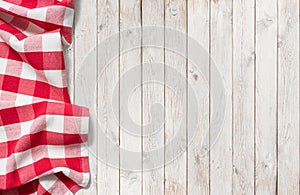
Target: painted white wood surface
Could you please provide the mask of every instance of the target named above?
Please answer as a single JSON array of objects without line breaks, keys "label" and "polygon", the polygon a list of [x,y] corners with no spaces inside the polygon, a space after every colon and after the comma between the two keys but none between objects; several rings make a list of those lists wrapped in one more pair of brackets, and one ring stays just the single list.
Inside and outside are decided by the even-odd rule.
[{"label": "painted white wood surface", "polygon": [[[139,72],[130,76],[135,77],[129,82],[121,80],[120,83],[120,125],[121,123],[120,132],[120,147],[138,154],[138,157],[134,159],[128,158],[125,153],[120,152],[120,193],[125,195],[138,194],[142,194],[143,187],[142,184],[142,172],[140,171],[142,168],[142,86],[141,88],[142,81],[142,64],[141,66],[142,59],[141,48],[133,49],[126,53],[120,53],[120,78],[127,74],[126,73],[135,68],[137,68]],[[131,31],[132,28],[140,28],[142,20],[141,13],[141,0],[127,1],[129,0],[120,0],[120,30],[122,31],[129,30],[128,33],[122,33],[120,37],[120,50],[123,51],[123,47],[127,45],[131,46],[136,41],[136,45],[141,46],[142,40],[141,33],[135,30]],[[132,119],[138,127],[133,129],[138,132],[134,132],[128,127],[122,125],[127,122],[128,114],[132,117]],[[129,93],[129,91],[134,92],[133,99],[134,104],[129,105],[128,101],[130,101],[125,94]],[[138,171],[126,170],[122,169],[123,167],[133,163],[135,163],[135,169]]]},{"label": "painted white wood surface", "polygon": [[[142,78],[143,86],[142,84],[143,98],[143,194],[155,195],[164,193],[164,152],[153,155],[150,155],[152,151],[158,150],[164,148],[164,135],[165,130],[164,125],[164,72],[165,53],[163,48],[143,47],[142,50]],[[161,45],[164,45],[164,33],[161,29],[164,25],[164,1],[158,0],[142,0],[142,25],[145,29],[154,27],[161,28],[158,32],[160,35],[160,39],[154,36],[148,38],[149,31],[145,30],[143,32],[143,45],[147,45],[145,42],[152,43],[157,40],[161,40]],[[158,83],[152,81],[156,80],[162,81]],[[154,106],[156,105],[160,105],[161,109]],[[158,109],[153,113],[154,108]]]},{"label": "painted white wood surface", "polygon": [[[90,0],[92,1],[77,1],[73,44],[65,50],[70,96],[74,103],[87,106],[92,111],[91,116],[89,141],[91,176],[91,185],[77,194],[231,194],[299,194],[299,65],[299,0],[252,0]],[[190,61],[183,56],[167,50],[155,48],[139,47],[118,56],[123,47],[133,40],[135,45],[141,45],[143,41],[142,31],[131,30],[148,25],[175,29],[196,40],[207,52],[207,56],[201,56],[207,72],[197,72]],[[216,66],[225,87],[226,108],[221,132],[216,136],[211,121],[212,116],[212,91],[219,89],[216,83],[218,75],[212,71],[212,63]],[[179,142],[186,145],[181,156],[158,168],[146,170],[151,163],[167,159],[179,151],[166,149],[163,155],[149,158],[147,152],[158,149],[171,142],[178,133],[184,137]],[[93,55],[88,58],[89,65],[86,78],[78,75],[82,70],[83,61],[90,52],[98,50],[97,45],[119,32],[127,29],[132,29],[120,35],[119,44],[113,45],[114,49],[97,56]],[[137,171],[122,169],[131,162],[125,150],[116,151],[102,143],[103,138],[100,130],[116,145],[136,153],[135,162]],[[193,112],[191,98],[193,89],[197,89],[198,119],[199,125],[197,137],[190,137],[193,131],[190,119]],[[187,81],[186,86],[178,85],[173,89],[168,89],[168,82],[179,83],[181,78],[172,74],[168,67],[176,69]],[[139,128],[132,134],[124,122],[128,118],[128,114]],[[121,79],[133,68],[138,70],[129,83]],[[177,38],[167,36],[159,39],[176,46]],[[153,113],[152,109],[157,103],[164,107],[163,113]],[[110,109],[111,98],[117,94],[116,110]],[[163,127],[153,135],[147,134],[153,131],[162,121]],[[183,131],[176,131],[181,123],[186,124]],[[159,77],[162,83],[146,82]],[[191,48],[182,48],[188,57]],[[117,58],[110,63],[111,54],[116,54]],[[131,99],[126,100],[128,91],[132,91]],[[200,74],[206,74],[208,81]],[[181,109],[187,104],[187,110]],[[189,46],[188,37],[185,45]],[[154,64],[162,64],[159,68]],[[102,70],[107,63],[107,69]]]},{"label": "painted white wood surface", "polygon": [[[181,83],[182,78],[186,78],[186,59],[182,56],[170,50],[165,50],[165,63],[169,68],[165,72],[165,81],[167,86],[172,82],[176,83],[175,87],[171,90],[165,87],[165,144],[167,145],[173,142],[174,138],[177,134],[181,139],[178,140],[178,145],[183,145],[185,148],[186,138],[186,110],[183,108],[186,107],[186,101],[187,87]],[[167,147],[165,151],[165,156],[167,164],[165,167],[165,195],[180,194],[185,194],[187,181],[186,180],[186,153],[181,154],[179,157],[175,158],[176,154],[180,153],[180,147],[171,148]],[[181,32],[186,32],[187,27],[186,14],[186,0],[165,0],[165,26]],[[170,48],[176,47],[179,34],[174,36],[166,36],[165,38]],[[175,76],[171,69],[176,71],[182,76]],[[186,44],[181,44],[180,47],[186,47]],[[180,126],[184,126],[181,130]],[[183,49],[185,53],[186,48]]]},{"label": "painted white wood surface", "polygon": [[299,1],[295,0],[289,1],[278,0],[278,194],[299,194],[299,115],[299,56]]},{"label": "painted white wood surface", "polygon": [[[98,180],[97,184],[98,194],[109,195],[114,194],[118,194],[120,189],[120,181],[118,163],[119,165],[119,152],[112,152],[110,147],[108,145],[108,140],[104,139],[103,138],[103,134],[109,139],[117,146],[120,142],[119,137],[120,133],[119,125],[115,120],[115,118],[119,119],[119,99],[114,103],[118,109],[114,112],[111,107],[111,99],[115,91],[117,96],[119,96],[119,87],[118,83],[119,79],[119,70],[120,64],[118,59],[112,61],[110,56],[119,54],[119,44],[114,44],[119,42],[119,37],[117,36],[115,42],[107,41],[111,35],[118,34],[119,30],[119,2],[117,1],[98,0],[98,9],[97,15],[98,20],[97,25],[98,41],[98,45],[104,46],[115,49],[108,49],[102,52],[98,49],[97,53],[103,53],[97,56],[98,78],[97,76],[98,82],[98,118],[99,126],[97,132],[102,131],[103,133],[98,135],[98,155],[101,151],[103,158],[98,161],[98,165],[97,176]],[[115,164],[111,164],[113,160]]]},{"label": "painted white wood surface", "polygon": [[233,80],[233,194],[254,194],[254,146],[254,125],[255,121],[254,116],[254,105],[255,101],[254,94],[254,90],[255,50],[255,27],[255,1],[240,0],[238,1],[233,1],[233,76],[232,74]]},{"label": "painted white wood surface", "polygon": [[[232,1],[228,0],[223,1],[211,1],[211,18],[210,26],[211,36],[210,34],[211,59],[223,78],[223,83],[225,87],[225,100],[226,104],[225,111],[225,116],[223,120],[223,125],[221,131],[218,135],[211,134],[210,167],[210,194],[232,194],[232,120],[232,68],[232,57],[233,53],[232,46],[233,34],[232,11]],[[216,84],[216,77],[218,76],[211,73],[211,90],[218,90],[218,86]],[[218,136],[217,142],[213,140],[216,136]]]},{"label": "painted white wood surface", "polygon": [[[209,117],[210,102],[209,99],[209,86],[210,88],[209,73],[209,35],[210,37],[209,28],[209,10],[210,2],[206,0],[201,0],[199,1],[188,1],[188,19],[187,17],[188,25],[188,35],[193,40],[199,43],[202,48],[207,52],[200,57],[201,64],[197,64],[198,69],[193,68],[193,62],[188,62],[188,83],[190,83],[188,90],[188,113],[187,117],[188,123],[188,156],[187,160],[188,168],[188,172],[187,183],[188,187],[187,192],[190,194],[209,194],[209,174],[210,170],[209,159]],[[197,99],[198,109],[202,111],[196,113],[199,115],[197,120],[199,125],[197,131],[199,132],[193,136],[193,129],[189,115],[193,115],[193,109],[194,103],[190,100],[193,92],[197,94]],[[188,56],[190,56],[191,50],[193,50],[191,41],[189,38],[188,47]],[[199,66],[205,66],[205,72],[202,73]],[[206,74],[206,80],[204,79]]]},{"label": "painted white wood surface", "polygon": [[276,148],[277,125],[276,121],[277,103],[277,16],[277,1],[272,0],[268,1],[264,0],[256,0],[256,62],[255,83],[256,88],[255,95],[256,102],[255,103],[255,193],[263,195],[266,194],[276,194],[277,157]]}]

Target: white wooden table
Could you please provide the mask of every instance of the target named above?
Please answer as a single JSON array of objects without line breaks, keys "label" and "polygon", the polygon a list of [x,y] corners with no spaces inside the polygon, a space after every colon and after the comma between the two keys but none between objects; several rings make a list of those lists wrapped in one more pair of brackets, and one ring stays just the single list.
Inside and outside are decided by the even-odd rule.
[{"label": "white wooden table", "polygon": [[[299,194],[299,34],[299,0],[137,0],[78,0],[75,21],[75,28],[73,44],[66,52],[71,100],[77,104],[88,106],[91,112],[91,124],[89,138],[91,181],[89,188],[79,192],[79,194],[122,194],[127,195],[151,194],[155,195],[164,194],[264,194]],[[201,56],[203,71],[197,72],[190,61],[190,54],[194,51],[188,38],[179,44],[183,56],[170,51],[167,47],[175,47],[180,37],[170,36],[166,33],[161,36],[154,36],[152,41],[158,40],[164,48],[146,47],[138,47],[127,52],[121,52],[126,43],[135,39],[137,46],[143,45],[145,41],[144,31],[131,30],[125,33],[118,33],[128,29],[143,29],[150,25],[156,29],[171,28],[175,32],[182,32],[205,51]],[[218,98],[226,107],[218,113],[211,112],[224,106],[211,100],[219,100],[212,96],[220,90],[219,80],[224,84],[224,96]],[[102,51],[103,42],[112,37],[117,37],[116,43],[108,43],[114,48],[103,51],[101,55],[92,55],[93,51]],[[173,143],[177,134],[180,138],[177,144],[183,146],[179,152],[178,147],[168,148],[168,144]],[[191,122],[196,111],[199,128],[193,128]],[[129,80],[121,79],[123,75],[128,76],[133,68],[135,72]],[[150,152],[160,150],[160,155],[149,156]],[[195,91],[197,110],[191,99]],[[213,121],[214,114],[218,114],[221,120]],[[127,126],[131,119],[135,126],[131,128]],[[113,143],[119,150],[114,150],[109,146]],[[113,54],[118,54],[116,59],[112,60]],[[186,81],[185,85],[180,84],[182,80]],[[109,138],[103,140],[103,134]],[[174,74],[175,69],[180,76]],[[130,156],[130,152],[134,153],[134,157]],[[214,66],[219,72],[213,71]]]}]

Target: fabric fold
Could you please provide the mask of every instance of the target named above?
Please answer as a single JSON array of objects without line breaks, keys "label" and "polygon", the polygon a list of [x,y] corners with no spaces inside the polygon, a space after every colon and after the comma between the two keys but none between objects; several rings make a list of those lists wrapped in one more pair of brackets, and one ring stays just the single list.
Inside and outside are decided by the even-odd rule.
[{"label": "fabric fold", "polygon": [[74,9],[74,0],[0,0],[0,194],[74,194],[80,189],[88,185],[89,179],[88,148],[87,150],[89,112],[87,108],[72,104],[69,97],[66,78],[66,72],[63,51],[64,44],[70,44],[71,40]]}]

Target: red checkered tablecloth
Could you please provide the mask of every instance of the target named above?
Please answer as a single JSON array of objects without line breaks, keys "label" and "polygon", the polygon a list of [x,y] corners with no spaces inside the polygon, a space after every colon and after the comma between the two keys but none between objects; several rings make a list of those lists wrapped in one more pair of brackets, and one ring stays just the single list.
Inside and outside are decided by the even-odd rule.
[{"label": "red checkered tablecloth", "polygon": [[63,50],[63,45],[71,42],[74,7],[73,0],[0,0],[0,194],[73,194],[83,187],[87,186],[89,181],[88,153],[86,144],[88,137],[88,109],[70,103],[67,87]]}]

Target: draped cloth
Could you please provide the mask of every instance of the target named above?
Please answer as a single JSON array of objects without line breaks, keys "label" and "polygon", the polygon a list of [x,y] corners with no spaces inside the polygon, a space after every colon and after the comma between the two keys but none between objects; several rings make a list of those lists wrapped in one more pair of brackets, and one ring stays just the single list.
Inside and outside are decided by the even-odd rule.
[{"label": "draped cloth", "polygon": [[71,104],[68,92],[64,59],[63,48],[71,43],[72,29],[74,10],[74,0],[0,0],[0,194],[75,194],[79,189],[88,185],[89,179],[88,151],[87,149],[89,113],[87,108]]}]

